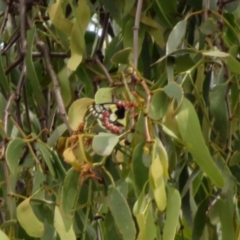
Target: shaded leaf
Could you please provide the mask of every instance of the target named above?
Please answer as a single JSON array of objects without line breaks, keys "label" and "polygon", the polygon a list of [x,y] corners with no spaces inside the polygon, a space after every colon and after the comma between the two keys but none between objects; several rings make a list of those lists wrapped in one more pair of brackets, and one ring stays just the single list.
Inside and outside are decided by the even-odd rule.
[{"label": "shaded leaf", "polygon": [[141,191],[142,190],[144,185],[148,179],[148,176],[149,168],[146,167],[143,162],[143,148],[145,144],[145,142],[142,142],[138,144],[134,149],[132,157],[132,167],[133,175],[134,179],[139,191]]},{"label": "shaded leaf", "polygon": [[79,178],[79,173],[73,168],[71,168],[67,173],[66,177],[65,177],[62,189],[61,200],[61,205],[63,212],[66,216],[66,217],[71,218],[73,214],[72,210],[76,202],[76,199],[79,194],[80,185]]},{"label": "shaded leaf", "polygon": [[185,20],[181,20],[183,21],[179,21],[175,27],[173,29],[170,34],[168,38],[166,49],[166,53],[169,54],[178,49],[182,43],[183,39],[185,35],[187,25],[187,21]]},{"label": "shaded leaf", "polygon": [[114,188],[110,188],[112,189],[109,189],[109,206],[116,225],[124,240],[135,240],[136,232],[136,230],[134,222],[128,205],[125,199],[118,189]]},{"label": "shaded leaf", "polygon": [[164,92],[160,91],[159,91],[155,93],[154,94],[151,99],[148,115],[151,119],[156,120],[158,120],[162,118],[166,112],[167,110],[168,104],[167,100],[167,96]]},{"label": "shaded leaf", "polygon": [[164,225],[163,232],[163,240],[174,240],[177,229],[179,218],[180,211],[181,205],[181,199],[180,195],[178,191],[172,187],[168,186],[167,191],[167,202],[166,217],[166,221]]},{"label": "shaded leaf", "polygon": [[17,173],[19,164],[19,160],[21,156],[23,149],[25,145],[25,143],[23,139],[19,138],[14,138],[8,145],[6,151],[6,158],[10,171],[12,175],[16,175]]},{"label": "shaded leaf", "polygon": [[118,63],[125,64],[129,64],[129,58],[132,51],[132,49],[130,48],[126,48],[116,53],[112,56],[111,61],[116,64],[120,64]]},{"label": "shaded leaf", "polygon": [[27,40],[28,44],[27,47],[27,51],[25,60],[26,66],[26,71],[27,77],[31,85],[32,91],[33,91],[33,95],[36,99],[40,107],[42,107],[46,105],[46,103],[42,93],[42,88],[41,88],[37,74],[32,60],[32,51],[34,38],[36,30],[35,27],[34,27],[27,31]]}]

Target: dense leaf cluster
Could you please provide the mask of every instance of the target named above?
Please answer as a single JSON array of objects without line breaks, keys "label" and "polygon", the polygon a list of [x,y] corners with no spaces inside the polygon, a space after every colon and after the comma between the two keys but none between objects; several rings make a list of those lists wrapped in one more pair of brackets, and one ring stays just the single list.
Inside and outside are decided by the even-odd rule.
[{"label": "dense leaf cluster", "polygon": [[[238,205],[240,176],[240,96],[239,92],[240,69],[239,54],[240,38],[239,17],[240,1],[164,0],[92,0],[66,1],[30,0],[0,1],[0,135],[1,146],[0,183],[0,239],[81,240],[136,240],[240,239],[240,222]],[[126,109],[126,126],[123,134],[117,135],[107,132],[100,126],[101,122],[89,113],[89,104],[114,104],[119,100],[129,105]]]}]

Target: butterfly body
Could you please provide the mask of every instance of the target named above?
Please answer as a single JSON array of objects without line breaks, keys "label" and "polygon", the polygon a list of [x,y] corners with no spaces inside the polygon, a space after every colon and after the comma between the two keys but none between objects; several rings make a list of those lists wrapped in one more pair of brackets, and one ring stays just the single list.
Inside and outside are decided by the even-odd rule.
[{"label": "butterfly body", "polygon": [[126,125],[126,121],[125,117],[126,109],[124,105],[120,100],[119,102],[115,103],[92,104],[89,108],[90,112],[94,115],[93,116],[97,118],[98,122],[107,130],[115,134],[120,134],[123,132]]}]

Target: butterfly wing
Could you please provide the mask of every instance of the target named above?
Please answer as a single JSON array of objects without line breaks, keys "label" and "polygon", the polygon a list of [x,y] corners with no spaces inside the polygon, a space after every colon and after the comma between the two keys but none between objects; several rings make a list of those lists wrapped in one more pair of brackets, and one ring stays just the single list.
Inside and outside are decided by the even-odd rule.
[{"label": "butterfly wing", "polygon": [[125,114],[125,110],[124,106],[119,107],[117,104],[113,103],[95,104],[94,102],[89,108],[90,112],[92,113],[94,117],[96,117],[101,126],[107,130],[115,134],[119,134],[122,133],[125,127],[126,123]]}]

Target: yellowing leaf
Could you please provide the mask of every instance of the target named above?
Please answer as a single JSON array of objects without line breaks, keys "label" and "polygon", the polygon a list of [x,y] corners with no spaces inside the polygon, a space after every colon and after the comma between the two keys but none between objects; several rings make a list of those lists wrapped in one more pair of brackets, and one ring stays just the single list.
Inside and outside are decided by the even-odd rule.
[{"label": "yellowing leaf", "polygon": [[3,240],[10,240],[6,234],[1,230],[0,231],[0,239]]},{"label": "yellowing leaf", "polygon": [[173,240],[175,239],[175,235],[177,230],[177,226],[179,221],[179,217],[181,204],[181,197],[178,191],[172,187],[168,186],[167,191],[167,197],[168,197],[166,213],[166,221],[164,225],[163,234],[163,240]]},{"label": "yellowing leaf", "polygon": [[30,204],[30,198],[27,198],[18,205],[17,210],[17,218],[19,222],[22,227],[26,232],[29,236],[38,238],[42,236],[44,232],[44,227],[43,223],[39,221],[37,217],[35,215]]},{"label": "yellowing leaf", "polygon": [[[56,230],[59,235],[61,240],[76,240],[76,237],[74,232],[72,223],[69,223],[69,219],[68,219],[65,217],[63,217],[58,206],[55,207],[54,220],[54,226],[56,229]],[[66,230],[66,226],[68,224],[69,226]]]},{"label": "yellowing leaf", "polygon": [[100,88],[96,93],[94,98],[97,105],[98,104],[104,103],[111,102],[112,102],[112,97],[114,88]]},{"label": "yellowing leaf", "polygon": [[73,102],[69,109],[68,113],[69,123],[70,127],[74,130],[77,130],[78,128],[80,123],[84,122],[84,118],[86,113],[88,109],[88,106],[94,102],[94,100],[89,98],[82,98]]},{"label": "yellowing leaf", "polygon": [[86,1],[82,0],[78,2],[78,6],[77,9],[73,9],[74,14],[76,18],[72,29],[70,43],[71,52],[71,56],[68,62],[67,66],[70,70],[75,71],[81,62],[85,54],[86,50],[85,41],[84,37],[86,29],[91,18],[91,13],[88,5]]},{"label": "yellowing leaf", "polygon": [[57,0],[56,2],[49,7],[48,11],[51,22],[59,29],[69,36],[70,35],[73,24],[67,19],[65,17],[62,10],[62,0]]},{"label": "yellowing leaf", "polygon": [[160,160],[158,156],[156,156],[153,160],[151,165],[150,168],[149,175],[150,173],[149,181],[150,179],[150,185],[152,189],[157,206],[160,211],[164,211],[164,210],[166,207],[166,202],[167,200],[166,195],[164,178],[163,173],[163,168]]},{"label": "yellowing leaf", "polygon": [[161,162],[163,170],[163,174],[164,174],[166,178],[169,178],[168,169],[168,157],[165,149],[161,141],[157,138],[155,141],[153,148],[153,153],[155,158],[156,157],[158,156]]}]

